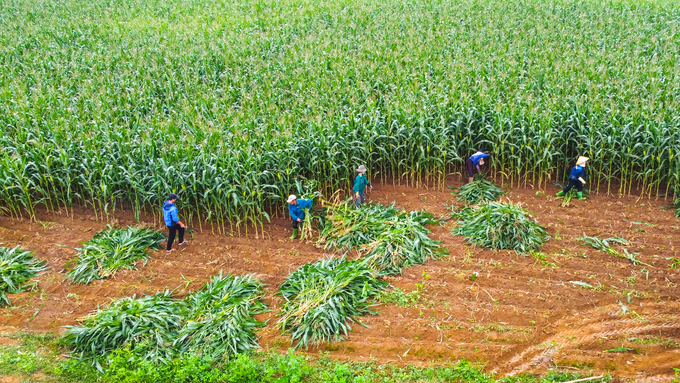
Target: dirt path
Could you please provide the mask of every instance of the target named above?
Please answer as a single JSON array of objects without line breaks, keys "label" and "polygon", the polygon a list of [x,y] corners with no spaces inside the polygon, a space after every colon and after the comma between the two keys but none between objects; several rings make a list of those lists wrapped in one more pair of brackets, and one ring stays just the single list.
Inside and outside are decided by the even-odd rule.
[{"label": "dirt path", "polygon": [[[364,361],[374,358],[381,362],[427,364],[454,361],[464,358],[485,364],[486,371],[507,374],[542,372],[556,366],[567,370],[585,368],[618,376],[648,380],[669,380],[674,368],[680,367],[680,304],[679,298],[680,266],[671,270],[672,257],[679,258],[675,246],[680,243],[679,222],[661,201],[594,196],[586,201],[574,201],[570,208],[562,208],[552,194],[530,189],[512,189],[505,199],[523,203],[547,229],[551,238],[539,254],[528,256],[470,248],[461,237],[451,236],[452,220],[433,228],[433,237],[442,240],[451,254],[446,258],[404,270],[404,275],[388,279],[391,284],[409,293],[422,283],[419,302],[411,307],[379,306],[377,315],[362,318],[370,328],[356,326],[348,340],[305,351],[313,355],[325,350],[333,357]],[[254,273],[269,286],[266,300],[272,310],[260,319],[271,319],[261,333],[261,346],[286,348],[289,341],[275,327],[278,305],[272,294],[287,275],[299,266],[325,256],[324,252],[307,243],[289,240],[290,228],[287,219],[275,218],[258,238],[214,235],[206,231],[194,234],[190,246],[167,255],[164,251],[153,252],[147,265],[136,271],[121,271],[113,279],[95,282],[88,286],[71,285],[65,280],[64,267],[77,254],[75,249],[105,226],[86,213],[77,214],[75,219],[44,213],[37,224],[0,217],[0,243],[4,246],[20,245],[47,260],[51,269],[38,279],[38,291],[10,296],[14,307],[0,309],[0,331],[59,332],[110,299],[136,294],[151,294],[164,289],[175,289],[180,297],[199,287],[217,273]],[[408,188],[404,186],[378,185],[369,198],[386,203],[394,201],[403,209],[424,209],[439,215],[447,214],[446,205],[454,202],[449,192]],[[604,237],[619,235],[632,241],[640,259],[652,266],[635,265],[623,258],[615,258],[583,245],[576,239],[584,233]],[[135,222],[129,217],[119,217],[121,225]],[[572,281],[585,282],[594,288],[580,287]],[[622,314],[621,303],[628,307],[628,314]]]}]

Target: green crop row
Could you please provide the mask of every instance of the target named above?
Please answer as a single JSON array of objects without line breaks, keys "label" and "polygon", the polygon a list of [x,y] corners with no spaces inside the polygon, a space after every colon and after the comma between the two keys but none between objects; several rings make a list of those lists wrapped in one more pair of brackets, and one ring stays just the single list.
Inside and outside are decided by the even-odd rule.
[{"label": "green crop row", "polygon": [[73,0],[12,0],[0,6],[0,208],[5,214],[34,216],[36,207],[66,211],[79,204],[94,208],[98,217],[106,217],[122,207],[140,212],[157,211],[163,197],[172,190],[181,193],[184,214],[221,231],[262,223],[293,189],[295,179],[316,179],[326,191],[347,187],[356,165],[367,164],[374,178],[405,180],[415,185],[427,182],[443,187],[445,175],[462,171],[464,160],[481,144],[491,152],[490,173],[514,184],[548,185],[568,171],[577,155],[589,155],[589,181],[595,191],[626,194],[642,192],[649,196],[669,194],[680,185],[680,89],[678,57],[680,25],[677,1],[587,1],[557,0],[432,2],[428,1],[244,1],[169,0],[164,2],[96,0],[85,3]]}]

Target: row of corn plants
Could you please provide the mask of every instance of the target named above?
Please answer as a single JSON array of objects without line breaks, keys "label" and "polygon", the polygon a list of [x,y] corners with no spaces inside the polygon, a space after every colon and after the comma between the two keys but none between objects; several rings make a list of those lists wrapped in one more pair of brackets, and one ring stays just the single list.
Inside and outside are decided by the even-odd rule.
[{"label": "row of corn plants", "polygon": [[258,347],[255,331],[263,325],[253,316],[268,310],[260,300],[263,296],[262,285],[252,276],[220,275],[212,278],[206,285],[183,300],[175,299],[168,290],[151,296],[121,298],[80,320],[82,324],[67,328],[65,339],[72,349],[73,356],[89,363],[101,370],[103,364],[116,350],[127,349],[141,360],[165,363],[179,356],[203,355],[217,360],[228,359],[241,353]]},{"label": "row of corn plants", "polygon": [[83,248],[78,248],[79,252],[73,261],[74,265],[67,275],[70,280],[76,283],[88,284],[96,280],[112,277],[120,268],[135,269],[138,260],[143,260],[145,265],[149,257],[146,249],[161,249],[160,242],[166,238],[163,233],[149,228],[139,227],[117,228],[109,226],[107,228],[99,232],[89,241],[85,243]]},{"label": "row of corn plants", "polygon": [[162,5],[133,0],[112,8],[98,0],[87,3],[68,0],[50,6],[19,0],[0,8],[0,130],[0,211],[7,215],[35,217],[35,208],[72,212],[73,205],[85,205],[105,220],[122,208],[157,214],[164,195],[174,190],[182,195],[182,212],[202,227],[223,231],[260,226],[273,213],[279,215],[296,179],[315,179],[326,192],[347,187],[357,164],[366,163],[377,180],[444,186],[447,174],[462,172],[465,158],[481,145],[490,151],[489,174],[513,185],[528,183],[540,187],[564,178],[578,154],[591,157],[587,173],[592,191],[620,194],[670,195],[680,184],[680,120],[675,112],[680,108],[676,37],[680,31],[673,2],[619,2],[523,1],[445,2],[357,1],[349,11],[341,2],[323,2],[310,9],[281,1],[262,8],[244,0],[211,3],[170,0]]},{"label": "row of corn plants", "polygon": [[25,250],[18,246],[13,248],[0,247],[0,306],[10,306],[11,302],[7,294],[12,294],[19,293],[31,288],[30,280],[37,276],[48,268],[46,265],[46,260],[39,261],[33,257],[33,252]]}]

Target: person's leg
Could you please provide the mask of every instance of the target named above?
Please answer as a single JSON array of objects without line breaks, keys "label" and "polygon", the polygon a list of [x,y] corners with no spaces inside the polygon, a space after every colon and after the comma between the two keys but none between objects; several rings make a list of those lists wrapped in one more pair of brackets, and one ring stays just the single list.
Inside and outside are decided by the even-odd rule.
[{"label": "person's leg", "polygon": [[169,251],[171,250],[176,234],[176,228],[174,224],[172,226],[168,226],[169,232],[169,233],[166,250]]},{"label": "person's leg", "polygon": [[178,225],[177,230],[179,234],[179,240],[178,244],[181,245],[187,244],[186,243],[184,240],[184,238],[185,228],[182,227]]},{"label": "person's leg", "polygon": [[466,164],[469,178],[469,183],[473,182],[474,179],[475,169],[473,162],[469,158],[466,160]]},{"label": "person's leg", "polygon": [[584,200],[587,198],[583,197],[583,184],[579,181],[575,181],[575,185],[577,188],[577,196],[579,200]]},{"label": "person's leg", "polygon": [[297,235],[299,224],[296,220],[292,220],[292,224],[293,232],[292,236],[289,238],[294,239],[295,239]]},{"label": "person's leg", "polygon": [[365,193],[361,193],[360,196],[361,202],[362,204],[365,203],[366,199],[366,195]]},{"label": "person's leg", "polygon": [[362,201],[362,198],[360,193],[358,197],[357,197],[355,193],[354,200],[355,207],[359,207],[361,205]]},{"label": "person's leg", "polygon": [[556,196],[561,197],[565,195],[571,191],[571,190],[575,185],[574,181],[570,179],[567,187],[565,188],[561,191],[556,194],[558,195]]}]

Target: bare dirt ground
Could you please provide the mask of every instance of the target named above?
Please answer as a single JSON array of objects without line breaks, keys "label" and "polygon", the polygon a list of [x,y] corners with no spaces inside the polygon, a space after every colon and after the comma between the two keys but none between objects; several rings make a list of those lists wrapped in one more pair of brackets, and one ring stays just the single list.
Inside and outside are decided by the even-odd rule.
[{"label": "bare dirt ground", "polygon": [[[547,229],[551,238],[538,255],[526,256],[504,251],[496,252],[467,246],[462,238],[451,235],[452,220],[432,229],[432,237],[443,241],[450,254],[446,258],[404,270],[403,276],[388,279],[390,283],[406,292],[418,291],[416,284],[423,284],[416,303],[407,307],[377,305],[378,314],[361,318],[370,328],[354,325],[354,332],[345,341],[299,351],[314,354],[327,351],[331,357],[361,361],[375,360],[385,363],[440,364],[465,358],[483,364],[486,371],[501,374],[540,373],[552,368],[568,370],[584,369],[642,381],[670,381],[674,368],[680,368],[680,265],[671,269],[678,252],[680,220],[669,210],[660,209],[668,202],[645,199],[619,198],[601,195],[563,207],[552,196],[556,190],[512,189],[504,199],[523,203]],[[111,299],[174,289],[180,297],[202,286],[210,277],[219,273],[255,273],[268,287],[267,301],[272,311],[261,318],[270,320],[261,333],[261,347],[285,349],[290,342],[276,327],[278,303],[273,294],[288,274],[300,266],[330,255],[308,243],[289,239],[291,231],[288,219],[276,218],[258,235],[228,236],[212,234],[209,229],[193,235],[190,245],[167,255],[164,250],[151,252],[151,259],[137,270],[121,270],[114,278],[86,285],[71,285],[65,278],[65,265],[75,257],[76,249],[107,224],[95,220],[92,213],[80,212],[74,218],[45,213],[39,215],[39,223],[0,217],[0,246],[20,246],[33,251],[38,258],[48,260],[50,270],[38,278],[38,290],[9,296],[15,306],[0,309],[0,332],[26,331],[59,333]],[[424,209],[441,216],[448,215],[446,205],[455,202],[448,190],[427,190],[379,184],[368,198],[385,203],[395,202],[405,210]],[[628,259],[614,257],[586,246],[577,239],[584,234],[602,238],[617,235],[634,242],[627,250],[641,253],[638,258],[650,266],[632,264]],[[136,224],[130,216],[117,216],[119,225]],[[451,179],[448,185],[459,186],[461,181]],[[593,288],[572,283],[585,282]]]}]

